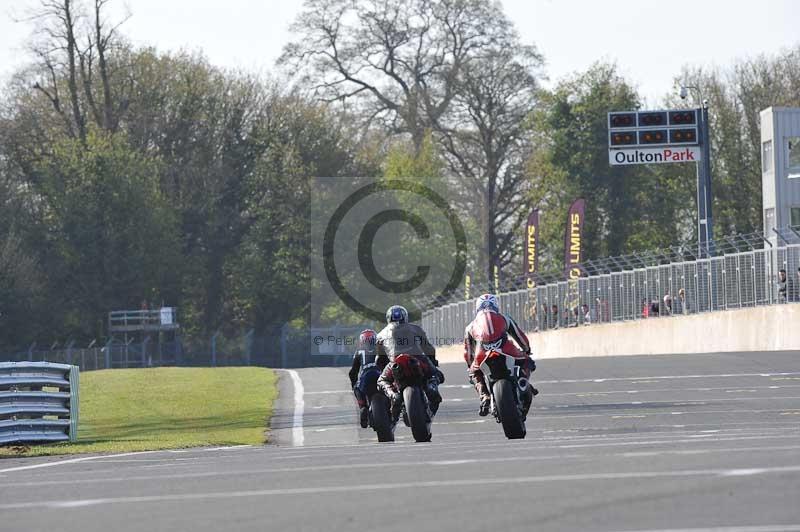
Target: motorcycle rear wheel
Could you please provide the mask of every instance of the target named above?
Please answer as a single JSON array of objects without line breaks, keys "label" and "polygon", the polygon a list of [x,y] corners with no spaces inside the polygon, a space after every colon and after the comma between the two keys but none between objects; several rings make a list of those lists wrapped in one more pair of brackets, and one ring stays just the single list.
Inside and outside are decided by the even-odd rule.
[{"label": "motorcycle rear wheel", "polygon": [[508,439],[523,439],[526,435],[526,430],[525,423],[522,421],[520,408],[517,403],[515,396],[514,383],[507,379],[502,379],[494,383],[493,388],[493,393],[498,415],[502,424],[505,434]]},{"label": "motorcycle rear wheel", "polygon": [[372,426],[376,433],[379,442],[394,442],[393,425],[390,412],[389,401],[385,394],[379,391],[372,396],[370,403],[370,415]]},{"label": "motorcycle rear wheel", "polygon": [[432,437],[431,428],[431,421],[425,401],[422,395],[425,392],[418,386],[410,386],[403,389],[403,394],[405,406],[413,436],[416,442],[430,442]]}]

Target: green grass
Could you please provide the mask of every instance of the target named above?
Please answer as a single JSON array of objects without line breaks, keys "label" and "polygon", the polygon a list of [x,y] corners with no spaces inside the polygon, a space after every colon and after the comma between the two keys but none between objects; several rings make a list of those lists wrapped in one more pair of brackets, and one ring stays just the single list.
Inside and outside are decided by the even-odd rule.
[{"label": "green grass", "polygon": [[275,372],[265,368],[246,367],[242,368],[169,368],[89,371],[80,375],[80,417],[78,442],[28,446],[0,447],[0,458],[82,453],[113,453],[206,446],[261,444],[266,441],[265,433],[277,392]]}]

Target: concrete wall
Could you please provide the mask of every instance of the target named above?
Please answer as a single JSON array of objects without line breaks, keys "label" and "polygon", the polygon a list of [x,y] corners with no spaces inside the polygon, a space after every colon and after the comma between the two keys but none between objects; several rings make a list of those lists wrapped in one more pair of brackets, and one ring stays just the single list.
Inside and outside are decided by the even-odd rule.
[{"label": "concrete wall", "polygon": [[[528,335],[536,359],[590,356],[697,353],[710,353],[748,351],[800,350],[800,304],[790,304],[759,307],[684,316],[653,318],[630,322],[623,322],[562,329]],[[463,362],[463,346],[437,347],[437,358],[444,362]]]}]

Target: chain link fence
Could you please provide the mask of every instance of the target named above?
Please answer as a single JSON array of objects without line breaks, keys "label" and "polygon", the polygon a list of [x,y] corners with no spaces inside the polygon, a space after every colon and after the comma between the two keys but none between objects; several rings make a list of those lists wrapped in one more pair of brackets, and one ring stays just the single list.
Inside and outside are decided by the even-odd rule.
[{"label": "chain link fence", "polygon": [[[649,319],[766,305],[800,302],[800,234],[792,240],[782,235],[778,247],[770,245],[757,249],[755,244],[766,245],[759,235],[757,242],[751,235],[735,237],[740,240],[727,239],[726,245],[715,243],[716,255],[709,258],[688,257],[684,249],[673,249],[673,253],[645,254],[607,259],[584,264],[584,276],[573,280],[556,281],[498,294],[501,309],[513,316],[526,331],[533,332],[603,323]],[[421,324],[431,338],[462,338],[465,327],[474,316],[474,299],[447,304],[424,313]],[[751,249],[740,251],[745,244]]]}]

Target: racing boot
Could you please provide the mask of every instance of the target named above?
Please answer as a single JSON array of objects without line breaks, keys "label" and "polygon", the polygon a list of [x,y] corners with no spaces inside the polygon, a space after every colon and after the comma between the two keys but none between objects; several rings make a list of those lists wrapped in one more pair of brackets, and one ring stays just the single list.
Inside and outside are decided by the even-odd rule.
[{"label": "racing boot", "polygon": [[394,424],[399,420],[400,416],[404,409],[403,396],[399,392],[395,390],[389,398],[391,405],[391,413]]},{"label": "racing boot", "polygon": [[368,419],[369,413],[368,404],[366,400],[362,391],[356,386],[353,390],[359,409],[359,423],[362,428],[368,428]]},{"label": "racing boot", "polygon": [[435,415],[440,405],[442,398],[438,390],[439,378],[435,375],[428,381],[425,392],[428,399],[431,412],[432,415]]},{"label": "racing boot", "polygon": [[527,390],[524,393],[522,398],[523,402],[522,409],[522,420],[525,421],[530,408],[532,403],[532,400],[535,395],[533,387],[529,385]]},{"label": "racing boot", "polygon": [[480,399],[479,416],[484,417],[488,415],[490,409],[491,403],[491,398],[488,392],[487,387],[484,380],[475,376],[474,380],[475,382],[475,388],[478,393]]},{"label": "racing boot", "polygon": [[488,415],[490,410],[491,404],[491,397],[487,394],[485,394],[480,396],[479,416],[484,417]]}]

